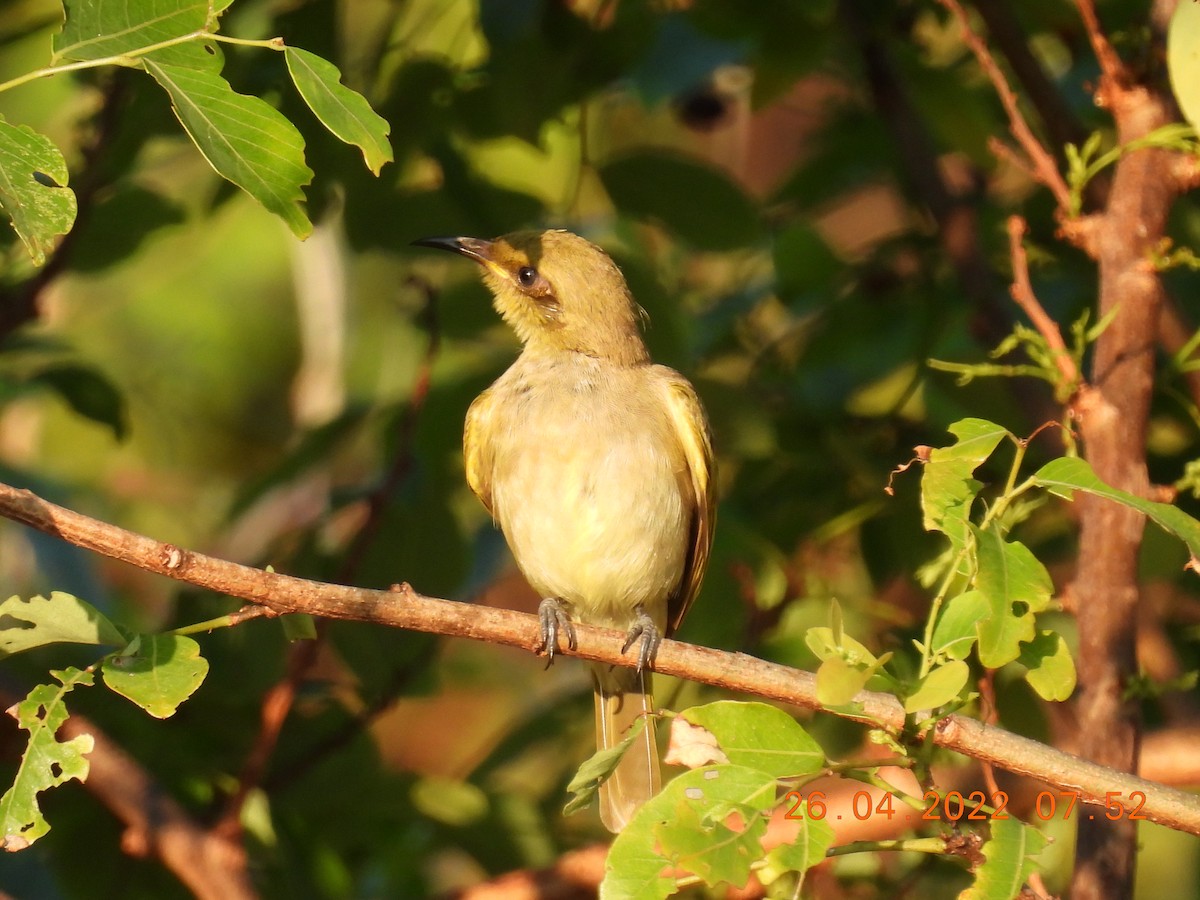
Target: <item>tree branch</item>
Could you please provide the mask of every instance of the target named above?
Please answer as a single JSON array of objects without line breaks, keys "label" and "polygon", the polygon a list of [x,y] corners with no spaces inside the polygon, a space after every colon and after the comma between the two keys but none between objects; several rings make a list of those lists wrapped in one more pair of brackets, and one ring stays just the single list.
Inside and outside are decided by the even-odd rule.
[{"label": "tree branch", "polygon": [[1061,215],[1066,215],[1070,208],[1070,191],[1053,157],[1034,134],[1021,111],[1018,99],[987,46],[972,28],[968,15],[958,0],[938,0],[959,20],[964,40],[989,79],[1007,114],[1010,130],[1016,140],[1029,159],[1035,178],[1052,192],[1057,202]]},{"label": "tree branch", "polygon": [[1046,341],[1054,355],[1055,363],[1067,386],[1077,385],[1082,380],[1078,369],[1066,346],[1056,322],[1047,314],[1034,293],[1030,278],[1027,255],[1022,242],[1028,227],[1023,217],[1014,215],[1009,217],[1007,225],[1013,272],[1013,281],[1010,292],[1013,299],[1027,315],[1036,329]]},{"label": "tree branch", "polygon": [[[386,592],[315,582],[235,564],[166,544],[54,505],[28,491],[0,484],[0,514],[82,547],[168,577],[264,605],[280,613],[299,612],[491,642],[536,651],[541,635],[536,616],[423,596],[406,583]],[[1136,793],[1146,796],[1140,814],[1169,827],[1200,836],[1200,798],[1078,758],[1020,736],[960,715],[949,715],[931,724],[929,732],[935,744],[1079,794],[1084,802],[1103,804],[1110,794],[1130,812],[1140,805]],[[807,708],[820,710],[814,674],[744,655],[664,640],[653,665],[655,671]],[[912,724],[895,696],[865,690],[846,708],[823,711],[899,734]],[[632,666],[635,659],[620,652],[625,635],[618,630],[578,625],[576,650],[560,649],[561,654],[616,665]]]}]

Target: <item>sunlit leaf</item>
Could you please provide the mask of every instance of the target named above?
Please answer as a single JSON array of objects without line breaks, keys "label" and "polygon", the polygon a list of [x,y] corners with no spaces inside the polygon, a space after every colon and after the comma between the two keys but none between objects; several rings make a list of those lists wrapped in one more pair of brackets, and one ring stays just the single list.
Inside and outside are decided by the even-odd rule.
[{"label": "sunlit leaf", "polygon": [[1200,131],[1200,5],[1193,2],[1181,2],[1176,5],[1169,25],[1167,39],[1167,65],[1172,87],[1183,115],[1192,126]]},{"label": "sunlit leaf", "polygon": [[976,870],[974,884],[959,895],[959,900],[1011,900],[1019,896],[1026,881],[1038,867],[1034,859],[1047,845],[1050,840],[1036,830],[1025,825],[1015,818],[991,819],[989,825],[991,836],[981,850],[986,861]]},{"label": "sunlit leaf", "polygon": [[91,60],[124,54],[215,27],[215,15],[210,19],[211,4],[205,0],[85,0],[63,0],[66,17],[62,31],[53,38],[54,63]]},{"label": "sunlit leaf", "polygon": [[958,440],[949,447],[933,449],[924,467],[921,491],[925,529],[940,531],[948,535],[957,547],[966,540],[966,526],[972,504],[981,486],[972,476],[973,471],[988,458],[1008,433],[1006,429],[985,420],[968,418],[954,423],[949,430]]},{"label": "sunlit leaf", "polygon": [[797,776],[817,772],[826,764],[825,756],[819,744],[789,715],[776,707],[756,702],[721,701],[691,708],[680,714],[684,719],[711,732],[731,764],[757,769],[778,778]]},{"label": "sunlit leaf", "polygon": [[912,713],[921,710],[936,709],[958,698],[970,676],[970,667],[962,660],[953,660],[935,668],[920,682],[915,691],[906,698],[904,704],[905,712]]},{"label": "sunlit leaf", "polygon": [[41,266],[54,244],[57,237],[68,232],[74,222],[77,209],[75,195],[67,186],[69,175],[64,157],[50,139],[26,127],[10,125],[0,117],[0,210],[7,214],[35,264]]},{"label": "sunlit leaf", "polygon": [[967,591],[952,598],[945,604],[934,630],[932,652],[954,659],[962,660],[968,656],[977,638],[977,624],[987,615],[989,607],[984,595],[977,591]]},{"label": "sunlit leaf", "polygon": [[195,144],[218,173],[244,190],[287,223],[297,237],[306,237],[313,228],[301,205],[304,198],[302,187],[310,182],[313,174],[304,161],[304,142],[299,132],[287,118],[261,99],[236,93],[222,77],[208,72],[146,60],[145,67],[170,95],[174,112]]},{"label": "sunlit leaf", "polygon": [[1027,668],[1026,679],[1042,699],[1061,702],[1069,699],[1076,686],[1077,674],[1070,651],[1061,635],[1048,631],[1043,631],[1030,642],[1022,646],[1018,662]]},{"label": "sunlit leaf", "polygon": [[1034,476],[1036,483],[1066,499],[1072,499],[1075,489],[1114,501],[1143,513],[1163,529],[1186,543],[1194,565],[1200,564],[1200,522],[1177,507],[1169,504],[1147,500],[1110,486],[1101,481],[1087,461],[1076,457],[1063,457],[1046,464]]},{"label": "sunlit leaf", "polygon": [[601,783],[607,779],[616,769],[622,758],[645,727],[649,727],[647,717],[638,717],[621,741],[611,747],[599,749],[581,765],[567,787],[567,791],[573,795],[563,809],[564,815],[570,815],[588,806],[598,791]]},{"label": "sunlit leaf", "polygon": [[769,885],[787,870],[801,873],[824,861],[828,849],[833,845],[836,835],[833,826],[823,817],[809,816],[806,799],[803,811],[791,819],[790,824],[799,826],[796,836],[793,840],[775,847],[766,855],[766,867],[758,872],[759,879]]},{"label": "sunlit leaf", "polygon": [[201,685],[209,669],[208,662],[201,656],[197,642],[186,636],[165,634],[161,635],[141,635],[124,654],[107,658],[102,665],[103,680],[110,689],[138,705],[157,718],[168,718]]},{"label": "sunlit leaf", "polygon": [[288,47],[285,51],[287,66],[297,89],[309,107],[325,126],[342,141],[360,147],[366,166],[377,175],[384,164],[393,160],[392,148],[387,139],[390,129],[389,123],[374,111],[363,96],[340,83],[341,74],[336,66],[315,54],[298,48]]},{"label": "sunlit leaf", "polygon": [[[694,873],[710,884],[724,883],[744,884],[751,863],[762,855],[761,840],[767,825],[762,815],[775,804],[776,780],[759,770],[730,765],[692,769],[670,782],[658,795],[647,802],[615,839],[606,862],[606,874],[599,893],[602,898],[637,900],[668,897],[675,889],[675,880],[665,875],[668,865]],[[726,818],[737,811],[745,828],[739,832],[725,825]]]},{"label": "sunlit leaf", "polygon": [[91,605],[70,594],[55,591],[47,598],[39,595],[26,600],[15,595],[0,603],[0,656],[14,653],[52,643],[64,642],[116,646],[124,645],[126,639],[105,616]]},{"label": "sunlit leaf", "polygon": [[72,668],[51,673],[62,685],[45,684],[37,686],[14,708],[18,725],[29,732],[29,742],[18,766],[12,785],[0,799],[0,825],[3,829],[3,850],[14,851],[24,849],[50,830],[38,804],[37,794],[72,779],[86,780],[90,765],[85,757],[93,748],[93,737],[84,734],[62,743],[55,735],[68,717],[64,697],[78,685],[90,686],[93,682],[92,673]]}]

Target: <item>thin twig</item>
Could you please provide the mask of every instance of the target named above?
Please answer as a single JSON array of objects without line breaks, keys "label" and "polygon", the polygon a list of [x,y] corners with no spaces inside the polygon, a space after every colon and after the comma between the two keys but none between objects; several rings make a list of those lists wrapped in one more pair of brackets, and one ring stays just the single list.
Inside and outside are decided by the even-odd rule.
[{"label": "thin twig", "polygon": [[[1127,69],[1105,34],[1099,22],[1094,5],[1093,0],[1075,0],[1081,18],[1084,24],[1088,37],[1105,79],[1112,82],[1113,86],[1123,86],[1131,80]],[[1097,99],[1107,101],[1112,99],[1098,95]]]},{"label": "thin twig", "polygon": [[1065,217],[1070,209],[1070,191],[1053,157],[1033,133],[1020,109],[1019,101],[989,49],[972,28],[968,15],[958,0],[939,0],[959,21],[965,42],[991,82],[1006,112],[1011,132],[1029,159],[1036,178],[1053,193],[1058,204],[1060,215]]},{"label": "thin twig", "polygon": [[[404,583],[387,592],[316,582],[248,567],[179,548],[57,506],[28,491],[0,484],[0,514],[77,545],[174,579],[265,605],[281,613],[304,613],[491,642],[540,652],[540,632],[535,615],[426,597]],[[934,721],[919,721],[935,744],[1080,794],[1083,803],[1120,803],[1128,815],[1140,806],[1140,815],[1180,831],[1200,835],[1200,798],[1082,759],[962,715],[950,715]],[[814,674],[748,656],[664,640],[652,665],[659,672],[810,709],[821,709]],[[864,690],[845,706],[823,711],[899,734],[915,725],[895,696]],[[623,631],[577,624],[577,648],[558,648],[561,654],[631,668],[637,659],[622,652]]]},{"label": "thin twig", "polygon": [[1030,277],[1027,254],[1022,244],[1028,227],[1023,217],[1014,215],[1009,217],[1007,224],[1014,279],[1010,289],[1011,296],[1026,314],[1047,343],[1053,354],[1057,368],[1068,386],[1079,384],[1080,374],[1075,362],[1067,348],[1057,324],[1046,312],[1034,293]]}]

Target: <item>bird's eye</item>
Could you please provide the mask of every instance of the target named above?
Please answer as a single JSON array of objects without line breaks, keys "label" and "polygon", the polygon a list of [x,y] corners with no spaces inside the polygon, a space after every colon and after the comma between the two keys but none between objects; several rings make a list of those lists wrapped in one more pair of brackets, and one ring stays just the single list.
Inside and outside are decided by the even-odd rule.
[{"label": "bird's eye", "polygon": [[527,288],[531,287],[537,282],[539,275],[535,268],[528,266],[522,266],[517,273],[517,280],[521,286]]}]

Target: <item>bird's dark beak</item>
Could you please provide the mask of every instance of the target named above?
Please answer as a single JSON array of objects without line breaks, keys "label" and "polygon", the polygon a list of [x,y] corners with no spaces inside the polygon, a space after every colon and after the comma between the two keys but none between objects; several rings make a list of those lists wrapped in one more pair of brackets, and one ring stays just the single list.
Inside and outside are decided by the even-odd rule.
[{"label": "bird's dark beak", "polygon": [[481,239],[468,237],[430,237],[416,240],[411,243],[415,246],[429,247],[458,253],[485,264],[493,260],[493,242]]}]

